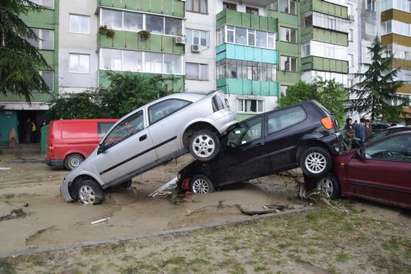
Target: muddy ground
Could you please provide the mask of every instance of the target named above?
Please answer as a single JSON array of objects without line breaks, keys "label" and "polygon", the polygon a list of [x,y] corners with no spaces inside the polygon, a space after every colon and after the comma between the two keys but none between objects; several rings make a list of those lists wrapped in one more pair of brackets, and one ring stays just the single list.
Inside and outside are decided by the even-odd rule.
[{"label": "muddy ground", "polygon": [[[64,203],[59,193],[59,185],[67,171],[61,170],[52,170],[41,161],[41,155],[20,155],[1,154],[0,159],[0,167],[11,168],[7,170],[0,170],[0,216],[8,214],[13,210],[23,210],[16,218],[0,221],[0,255],[31,248],[60,247],[84,241],[96,241],[149,234],[162,231],[207,224],[211,222],[244,220],[252,218],[241,213],[238,206],[244,209],[262,209],[264,205],[278,204],[293,207],[302,207],[303,203],[296,199],[295,184],[276,176],[269,177],[249,183],[237,184],[211,195],[189,196],[177,205],[173,200],[161,198],[152,199],[146,196],[163,183],[173,178],[178,170],[191,160],[190,156],[185,156],[164,166],[159,167],[134,179],[132,189],[115,191],[107,194],[103,205],[87,206],[76,203]],[[110,218],[107,223],[91,225],[91,222],[106,217]]]}]

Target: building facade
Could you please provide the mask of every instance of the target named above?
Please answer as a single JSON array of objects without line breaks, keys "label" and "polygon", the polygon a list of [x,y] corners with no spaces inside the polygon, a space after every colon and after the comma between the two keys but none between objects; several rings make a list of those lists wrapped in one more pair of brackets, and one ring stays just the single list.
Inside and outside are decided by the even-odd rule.
[{"label": "building facade", "polygon": [[[169,79],[167,86],[175,92],[193,91],[202,92],[219,89],[225,93],[232,109],[238,113],[239,119],[275,108],[280,97],[286,94],[287,88],[300,80],[311,82],[317,79],[334,79],[348,88],[355,83],[355,73],[364,71],[370,59],[367,48],[378,35],[395,57],[392,67],[400,68],[398,79],[405,81],[399,92],[405,96],[411,96],[411,5],[409,0],[188,0],[92,0],[88,1],[72,0],[32,0],[45,8],[38,12],[33,12],[21,17],[34,30],[42,40],[31,42],[40,49],[50,67],[41,72],[49,87],[52,95],[83,92],[108,85],[107,73],[137,73],[147,75],[163,75]],[[1,125],[0,142],[6,142],[9,130],[14,127],[23,136],[25,119],[30,118],[40,123],[48,106],[50,95],[35,93],[31,104],[25,103],[23,99],[15,96],[0,96],[0,121]]]}]

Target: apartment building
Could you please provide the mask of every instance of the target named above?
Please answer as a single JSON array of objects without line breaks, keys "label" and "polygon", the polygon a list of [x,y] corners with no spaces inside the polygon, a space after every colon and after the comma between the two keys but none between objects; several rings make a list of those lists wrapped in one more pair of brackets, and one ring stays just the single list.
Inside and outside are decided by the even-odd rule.
[{"label": "apartment building", "polygon": [[[279,98],[285,95],[288,87],[300,80],[311,82],[315,79],[333,79],[349,88],[355,81],[355,73],[365,70],[370,58],[367,49],[376,35],[380,36],[383,42],[394,55],[393,67],[401,68],[398,78],[406,82],[399,91],[403,95],[411,95],[411,10],[410,0],[180,0],[69,0],[32,0],[45,8],[38,12],[33,12],[21,17],[37,33],[41,40],[31,42],[40,49],[50,67],[41,71],[53,95],[75,93],[107,86],[109,72],[126,74],[163,75],[169,79],[167,85],[174,92],[194,91],[198,92],[219,89],[224,92],[232,109],[238,113],[239,120],[257,113],[271,110],[277,106]],[[16,127],[20,136],[24,134],[24,122],[29,118],[41,122],[47,109],[50,96],[46,94],[34,93],[32,104],[26,104],[23,99],[12,95],[0,97],[0,124],[0,142],[6,142],[9,130]]]}]

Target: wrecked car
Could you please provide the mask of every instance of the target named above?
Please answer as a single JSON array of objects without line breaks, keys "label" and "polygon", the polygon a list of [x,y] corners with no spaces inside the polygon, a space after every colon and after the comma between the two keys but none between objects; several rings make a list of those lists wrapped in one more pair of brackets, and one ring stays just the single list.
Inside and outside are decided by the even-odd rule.
[{"label": "wrecked car", "polygon": [[385,130],[371,140],[359,149],[350,151],[334,158],[334,163],[333,172],[325,177],[318,180],[318,187],[328,196],[332,198],[343,197],[356,197],[371,200],[382,203],[411,209],[411,127],[402,127],[394,130]]},{"label": "wrecked car", "polygon": [[220,137],[231,125],[235,124],[235,113],[229,110],[222,94],[217,91],[207,95],[191,93],[177,93],[162,98],[139,108],[120,119],[107,133],[92,154],[75,169],[65,176],[60,189],[66,202],[76,200],[86,204],[98,204],[104,199],[104,190],[116,186],[129,186],[133,177],[190,151],[194,158],[200,161],[207,161],[213,159],[220,151]]},{"label": "wrecked car", "polygon": [[231,128],[221,141],[225,149],[214,159],[206,163],[194,161],[180,171],[178,175],[180,188],[199,194],[211,193],[216,187],[265,176],[274,173],[300,167],[305,175],[317,178],[321,177],[328,173],[332,166],[332,155],[338,154],[341,149],[341,135],[337,130],[337,123],[329,111],[316,101],[308,101],[300,104],[257,115],[241,122]]}]

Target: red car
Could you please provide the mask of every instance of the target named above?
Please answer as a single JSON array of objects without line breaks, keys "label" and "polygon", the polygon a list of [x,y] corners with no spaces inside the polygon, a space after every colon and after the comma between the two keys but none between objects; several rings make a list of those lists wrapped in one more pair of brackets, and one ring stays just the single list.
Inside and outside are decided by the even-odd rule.
[{"label": "red car", "polygon": [[64,167],[69,170],[76,168],[94,150],[101,139],[117,120],[118,119],[74,119],[72,120],[56,120],[50,122],[48,132],[48,149],[46,159],[47,165],[54,167]]},{"label": "red car", "polygon": [[395,206],[411,209],[411,127],[390,134],[382,134],[373,139],[363,147],[335,157],[334,162],[333,175],[320,179],[317,186],[332,198],[341,196],[346,197],[356,197],[363,198]]}]

